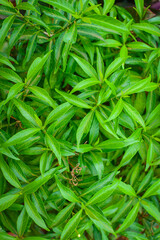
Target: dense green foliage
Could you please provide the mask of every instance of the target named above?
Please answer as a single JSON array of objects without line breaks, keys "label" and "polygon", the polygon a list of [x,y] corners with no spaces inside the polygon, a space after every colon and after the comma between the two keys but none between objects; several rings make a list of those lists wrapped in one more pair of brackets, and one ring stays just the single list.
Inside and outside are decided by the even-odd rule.
[{"label": "dense green foliage", "polygon": [[160,230],[159,226],[160,218],[160,167],[160,93],[159,89],[160,75],[160,20],[159,16],[147,19],[143,0],[135,0],[135,13],[134,17],[124,8],[115,5],[115,0],[104,0],[103,7],[94,0],[30,0],[23,2],[16,0],[16,7],[8,0],[0,0],[0,14],[4,17],[0,21],[0,195],[0,240],[20,239],[31,240],[59,239],[64,240],[71,239],[94,240],[122,239],[137,240],[160,239]]}]

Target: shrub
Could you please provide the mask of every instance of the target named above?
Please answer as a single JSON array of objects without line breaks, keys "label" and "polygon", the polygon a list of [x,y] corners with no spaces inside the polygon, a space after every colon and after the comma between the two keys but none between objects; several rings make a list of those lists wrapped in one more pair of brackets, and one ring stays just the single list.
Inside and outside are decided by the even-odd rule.
[{"label": "shrub", "polygon": [[16,0],[15,7],[10,1],[0,0],[1,23],[0,36],[0,127],[0,226],[0,240],[20,239],[31,240],[59,239],[63,240],[72,239],[94,239],[98,240],[117,239],[142,240],[153,239],[158,240],[160,236],[159,222],[160,222],[159,202],[160,186],[160,171],[159,167],[160,159],[160,94],[159,90],[160,72],[160,42],[159,15],[149,19],[145,17],[148,10],[144,7],[143,0],[135,0],[135,12],[133,16],[124,8],[114,5],[114,0],[104,0],[103,7],[94,0],[57,0],[30,0],[23,2]]}]

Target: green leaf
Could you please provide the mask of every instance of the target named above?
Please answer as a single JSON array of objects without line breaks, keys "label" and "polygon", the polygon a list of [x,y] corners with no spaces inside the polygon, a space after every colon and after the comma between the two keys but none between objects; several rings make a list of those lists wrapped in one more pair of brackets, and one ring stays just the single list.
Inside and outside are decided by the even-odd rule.
[{"label": "green leaf", "polygon": [[68,219],[72,212],[75,205],[75,203],[70,203],[70,204],[60,211],[56,216],[52,224],[52,227],[55,227],[61,224]]},{"label": "green leaf", "polygon": [[85,206],[85,211],[86,213],[89,217],[94,223],[94,224],[98,225],[99,228],[99,225],[101,229],[103,229],[108,232],[114,234],[114,230],[113,229],[110,222],[107,220],[103,214],[104,213],[101,213],[95,210],[94,207],[88,206],[86,208]]},{"label": "green leaf", "polygon": [[29,218],[29,217],[26,211],[25,207],[23,207],[23,208],[17,219],[17,228],[18,236],[21,236],[19,237],[24,236],[22,235],[26,232],[28,224]]},{"label": "green leaf", "polygon": [[[16,238],[12,236],[11,236],[8,234],[4,232],[0,232],[0,236],[1,240],[16,240]],[[1,3],[2,0],[0,0]]]},{"label": "green leaf", "polygon": [[46,119],[45,124],[45,126],[52,122],[56,120],[64,114],[69,110],[71,109],[72,105],[71,106],[68,102],[64,102],[66,103],[61,104],[54,109],[54,110],[50,112]]},{"label": "green leaf", "polygon": [[143,92],[145,88],[145,87],[150,86],[151,76],[151,74],[149,77],[145,79],[138,82],[137,82],[127,89],[125,90],[123,90],[122,96],[125,95],[123,96],[135,93]]},{"label": "green leaf", "polygon": [[136,195],[135,191],[132,186],[121,181],[118,185],[119,190],[125,194],[127,195],[136,197]]},{"label": "green leaf", "polygon": [[3,22],[2,26],[0,30],[0,36],[1,36],[0,41],[0,45],[1,47],[3,43],[8,33],[8,32],[12,25],[14,21],[15,17],[15,15],[10,15],[12,16],[7,17]]},{"label": "green leaf", "polygon": [[78,147],[80,143],[84,133],[87,134],[89,132],[93,117],[94,112],[91,110],[82,120],[78,127],[76,134],[77,143]]},{"label": "green leaf", "polygon": [[104,31],[114,33],[121,35],[123,33],[128,33],[128,30],[126,26],[121,22],[120,21],[113,18],[109,16],[105,16],[95,15],[93,13],[91,17],[83,17],[82,20],[88,22],[90,22],[94,24],[98,25],[98,28],[103,30]]},{"label": "green leaf", "polygon": [[152,34],[156,36],[160,36],[160,32],[159,28],[154,25],[149,23],[144,22],[142,23],[136,23],[132,24],[132,29],[135,30],[139,30],[147,32],[148,34]]},{"label": "green leaf", "polygon": [[64,198],[71,202],[77,202],[81,201],[79,199],[72,190],[68,188],[61,183],[56,175],[55,176],[55,177],[58,187],[59,188],[61,193]]},{"label": "green leaf", "polygon": [[63,40],[65,43],[72,43],[72,44],[76,43],[77,35],[77,27],[75,23],[73,24],[72,25],[65,33]]},{"label": "green leaf", "polygon": [[19,196],[19,194],[13,194],[11,195],[7,195],[3,196],[3,194],[0,199],[0,212],[1,212],[8,208],[16,201]]},{"label": "green leaf", "polygon": [[159,222],[160,222],[160,213],[157,207],[150,201],[146,200],[142,200],[141,203],[141,204],[148,213],[152,216]]},{"label": "green leaf", "polygon": [[51,53],[52,52],[49,52],[42,57],[43,58],[39,57],[38,57],[34,60],[29,68],[27,75],[27,84],[28,82],[28,81],[32,79],[34,77],[35,77],[36,74],[40,71],[47,60],[49,56]]},{"label": "green leaf", "polygon": [[12,3],[7,1],[8,0],[0,0],[0,4],[5,5],[3,6],[7,6],[13,8],[14,7]]},{"label": "green leaf", "polygon": [[38,189],[52,178],[53,178],[54,174],[59,168],[59,167],[57,168],[53,168],[48,171],[41,176],[38,177],[34,180],[28,184],[24,187],[23,186],[22,192],[26,194],[30,194],[36,192]]},{"label": "green leaf", "polygon": [[149,168],[151,164],[154,159],[154,145],[152,139],[150,139],[149,147],[148,150],[147,155],[146,166],[145,171],[149,169],[147,168]]},{"label": "green leaf", "polygon": [[151,168],[147,174],[143,179],[141,183],[139,185],[137,192],[137,194],[143,191],[143,190],[151,181],[153,174],[153,169]]},{"label": "green leaf", "polygon": [[30,37],[26,50],[25,58],[24,59],[23,64],[25,65],[31,58],[34,53],[35,50],[37,45],[37,34],[34,34],[34,35]]},{"label": "green leaf", "polygon": [[71,93],[73,93],[77,91],[85,89],[91,86],[93,86],[101,83],[96,79],[94,78],[88,78],[90,79],[83,80],[76,85],[72,90]]},{"label": "green leaf", "polygon": [[29,196],[27,195],[25,195],[24,198],[24,202],[25,208],[28,214],[37,225],[46,230],[49,231],[49,230],[46,225],[44,221],[40,215],[39,214],[33,203],[31,201]]},{"label": "green leaf", "polygon": [[6,102],[7,102],[17,95],[23,88],[24,87],[24,83],[19,83],[15,84],[11,87],[7,96]]},{"label": "green leaf", "polygon": [[1,76],[6,79],[15,83],[22,83],[22,79],[20,78],[18,74],[16,74],[13,70],[6,68],[0,68],[0,76]]},{"label": "green leaf", "polygon": [[124,62],[124,58],[118,57],[107,67],[105,74],[105,79],[106,79],[114,72],[120,67],[121,67]]},{"label": "green leaf", "polygon": [[0,157],[0,167],[3,174],[7,181],[13,186],[17,188],[21,188],[21,185],[15,174],[13,172],[9,167],[7,163],[5,161],[1,155]]},{"label": "green leaf", "polygon": [[129,116],[134,120],[137,121],[145,130],[145,123],[142,117],[136,109],[131,105],[124,101],[123,102],[124,109]]},{"label": "green leaf", "polygon": [[60,94],[65,100],[75,106],[82,108],[90,109],[92,107],[88,105],[88,103],[87,105],[85,101],[76,96],[72,94],[70,94],[60,91],[57,89],[56,88],[56,92]]},{"label": "green leaf", "polygon": [[25,30],[26,26],[26,22],[25,24],[21,24],[21,25],[15,28],[14,29],[9,40],[9,50],[11,50],[15,44],[19,39],[21,35],[22,35]]},{"label": "green leaf", "polygon": [[141,143],[139,142],[137,143],[136,143],[128,147],[128,149],[126,150],[120,163],[120,166],[123,166],[129,163],[130,161],[136,154],[139,150],[141,146]]},{"label": "green leaf", "polygon": [[29,90],[36,96],[43,101],[48,105],[52,107],[53,108],[57,107],[56,106],[55,102],[50,96],[46,90],[36,86],[31,86],[33,87],[29,87]]},{"label": "green leaf", "polygon": [[18,99],[14,99],[14,102],[16,106],[20,112],[23,116],[25,118],[34,126],[36,127],[40,127],[42,126],[42,122],[41,121],[38,117],[35,111],[30,106],[23,102]]},{"label": "green leaf", "polygon": [[49,147],[55,155],[57,158],[60,165],[61,163],[61,157],[60,146],[58,142],[53,136],[49,135],[46,133],[45,140],[46,138],[46,142]]},{"label": "green leaf", "polygon": [[31,4],[27,2],[23,2],[17,5],[16,6],[17,9],[24,10],[30,10],[35,12],[39,14],[40,14],[36,8]]},{"label": "green leaf", "polygon": [[79,65],[83,70],[89,77],[94,78],[98,80],[98,78],[97,74],[95,70],[89,62],[82,58],[74,54],[70,53],[70,54]]},{"label": "green leaf", "polygon": [[16,70],[14,66],[12,64],[8,59],[9,58],[7,58],[1,54],[0,55],[0,63],[4,64],[12,68],[12,70],[16,71],[14,70]]},{"label": "green leaf", "polygon": [[120,227],[116,232],[117,233],[122,232],[130,226],[135,220],[137,216],[139,209],[139,202],[136,203],[136,204],[132,209],[124,221]]},{"label": "green leaf", "polygon": [[40,129],[38,128],[29,128],[24,130],[23,130],[17,133],[7,140],[4,145],[7,146],[15,145],[20,143],[25,140],[31,137],[36,134],[36,133],[40,131]]},{"label": "green leaf", "polygon": [[60,237],[61,240],[66,240],[70,238],[73,232],[74,232],[78,225],[80,221],[82,213],[82,209],[74,215],[68,222],[65,226],[61,235],[61,239]]},{"label": "green leaf", "polygon": [[105,201],[106,199],[110,197],[117,188],[118,184],[118,181],[113,182],[112,184],[105,187],[104,187],[96,193],[92,196],[94,197],[91,197],[87,203],[87,205],[91,205]]},{"label": "green leaf", "polygon": [[115,0],[113,0],[107,1],[109,0],[104,0],[103,13],[103,15],[106,15],[110,10],[113,6],[115,2]]},{"label": "green leaf", "polygon": [[147,51],[148,50],[152,50],[153,48],[146,44],[142,42],[131,42],[127,44],[127,46],[129,49],[127,50],[133,51],[142,50]]},{"label": "green leaf", "polygon": [[95,182],[80,195],[83,196],[84,196],[88,194],[92,193],[92,194],[96,192],[105,186],[112,181],[113,181],[114,178],[116,174],[116,172],[114,171],[112,172],[106,176],[102,179]]},{"label": "green leaf", "polygon": [[92,162],[97,172],[99,179],[101,179],[104,171],[104,165],[103,160],[101,154],[91,151],[90,154],[91,158],[91,162]]},{"label": "green leaf", "polygon": [[120,99],[117,103],[110,115],[109,118],[105,121],[108,122],[118,117],[122,111],[123,109],[123,102],[121,98]]},{"label": "green leaf", "polygon": [[99,123],[102,127],[102,128],[112,135],[116,138],[118,138],[118,137],[110,124],[111,123],[107,123],[106,124],[105,119],[101,114],[100,112],[96,111],[96,116]]},{"label": "green leaf", "polygon": [[25,17],[27,18],[25,19],[27,19],[31,21],[35,24],[39,25],[43,27],[49,31],[50,31],[50,29],[48,25],[43,21],[41,19],[39,16],[29,15]]},{"label": "green leaf", "polygon": [[160,104],[158,104],[156,108],[151,112],[147,119],[146,124],[147,125],[149,125],[155,118],[160,116]]},{"label": "green leaf", "polygon": [[147,198],[151,196],[156,195],[156,191],[159,189],[160,185],[160,179],[158,180],[153,184],[152,183],[151,187],[149,187],[142,197],[143,198]]},{"label": "green leaf", "polygon": [[42,0],[42,2],[46,3],[52,6],[62,10],[65,12],[72,13],[70,14],[75,14],[75,10],[74,9],[70,3],[65,1],[66,0],[59,0],[58,2],[53,0]]},{"label": "green leaf", "polygon": [[144,0],[135,0],[136,9],[140,17],[141,20],[143,18],[144,6]]}]

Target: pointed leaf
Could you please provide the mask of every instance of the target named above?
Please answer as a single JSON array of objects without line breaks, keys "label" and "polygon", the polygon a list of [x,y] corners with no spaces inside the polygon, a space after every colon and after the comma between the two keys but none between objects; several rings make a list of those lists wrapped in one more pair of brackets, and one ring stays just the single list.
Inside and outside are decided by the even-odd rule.
[{"label": "pointed leaf", "polygon": [[82,213],[82,209],[74,215],[68,222],[65,226],[61,235],[61,239],[60,237],[61,240],[66,240],[70,238],[70,237],[77,227],[80,221]]},{"label": "pointed leaf", "polygon": [[55,177],[58,187],[59,188],[61,193],[64,198],[71,202],[79,202],[79,199],[72,190],[66,187],[61,183],[56,175],[55,176]]}]

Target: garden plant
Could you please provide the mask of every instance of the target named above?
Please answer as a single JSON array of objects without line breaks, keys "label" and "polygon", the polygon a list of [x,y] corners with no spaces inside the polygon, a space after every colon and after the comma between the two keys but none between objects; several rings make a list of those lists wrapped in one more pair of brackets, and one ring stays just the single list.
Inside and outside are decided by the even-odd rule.
[{"label": "garden plant", "polygon": [[150,6],[145,5],[143,0],[136,0],[131,12],[121,6],[116,4],[114,0],[105,0],[101,3],[95,0],[39,0],[17,1],[0,0],[0,240],[50,240],[55,239],[70,240],[160,240],[160,167],[160,49],[160,16],[151,13]]}]

